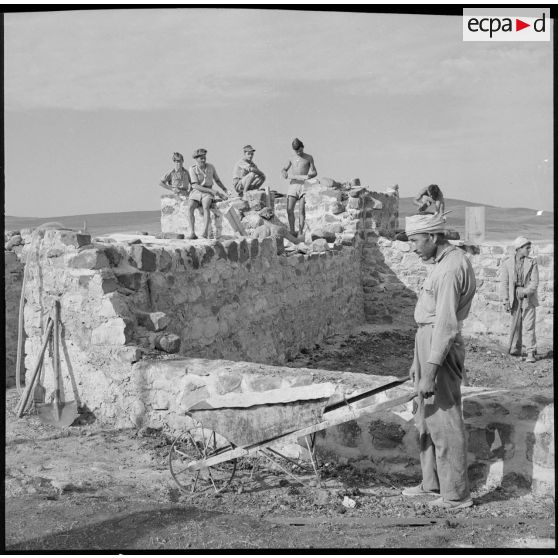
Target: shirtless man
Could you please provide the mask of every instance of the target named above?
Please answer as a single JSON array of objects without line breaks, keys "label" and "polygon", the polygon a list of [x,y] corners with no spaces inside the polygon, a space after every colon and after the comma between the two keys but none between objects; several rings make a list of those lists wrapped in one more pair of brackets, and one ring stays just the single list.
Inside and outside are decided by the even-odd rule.
[{"label": "shirtless man", "polygon": [[[216,214],[216,218],[220,219],[221,215],[214,203],[215,196],[219,197],[223,200],[227,199],[228,191],[220,179],[214,166],[210,163],[206,163],[206,156],[207,150],[200,148],[194,152],[193,157],[197,162],[189,168],[190,180],[193,188],[189,196],[189,209],[188,218],[190,229],[189,239],[196,239],[195,230],[195,222],[194,213],[195,209],[201,205],[204,211],[204,229],[203,238],[208,238],[208,233],[210,221],[210,210]],[[224,194],[212,188],[215,182],[226,193]]]},{"label": "shirtless man", "polygon": [[258,169],[253,160],[255,149],[250,145],[246,145],[243,149],[244,153],[243,158],[238,161],[235,166],[233,172],[233,186],[239,195],[241,198],[244,192],[257,189],[261,187],[265,181],[266,178],[264,173]]},{"label": "shirtless man", "polygon": [[317,171],[315,167],[313,157],[303,151],[304,147],[303,143],[296,137],[292,143],[292,148],[296,155],[285,165],[281,172],[283,178],[288,179],[288,171],[292,166],[287,197],[287,210],[290,232],[292,236],[297,236],[295,229],[295,219],[294,210],[297,201],[300,200],[299,217],[299,234],[303,234],[305,222],[305,196],[304,186],[306,181],[317,176]]},{"label": "shirtless man", "polygon": [[416,197],[413,201],[414,204],[418,206],[418,213],[427,213],[429,209],[434,209],[434,215],[440,215],[444,213],[445,207],[445,202],[443,194],[437,184],[432,184],[421,189]]}]

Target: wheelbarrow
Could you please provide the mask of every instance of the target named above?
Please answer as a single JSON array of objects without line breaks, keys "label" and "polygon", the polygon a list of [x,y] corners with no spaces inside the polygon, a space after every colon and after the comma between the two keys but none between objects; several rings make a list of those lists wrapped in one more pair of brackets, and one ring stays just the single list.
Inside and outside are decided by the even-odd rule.
[{"label": "wheelbarrow", "polygon": [[373,389],[362,391],[348,398],[338,393],[336,384],[326,383],[248,394],[229,394],[200,402],[189,408],[185,414],[191,418],[192,427],[181,433],[172,443],[169,455],[169,467],[172,477],[183,492],[191,494],[212,489],[218,494],[229,486],[235,475],[239,463],[246,464],[246,458],[261,457],[272,463],[291,478],[304,485],[306,481],[284,465],[285,461],[296,468],[302,464],[281,452],[286,444],[304,442],[310,458],[311,470],[319,482],[320,478],[315,451],[315,437],[318,432],[359,418],[363,415],[383,411],[408,403],[417,395],[413,392],[389,398],[387,391],[404,383],[409,380],[397,380]]}]

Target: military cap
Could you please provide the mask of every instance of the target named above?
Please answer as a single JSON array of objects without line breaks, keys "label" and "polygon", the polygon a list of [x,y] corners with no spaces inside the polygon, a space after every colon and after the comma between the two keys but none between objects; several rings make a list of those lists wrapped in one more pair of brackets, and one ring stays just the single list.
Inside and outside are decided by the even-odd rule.
[{"label": "military cap", "polygon": [[203,148],[198,148],[200,149],[196,149],[192,156],[195,159],[206,154],[207,152],[207,150]]}]

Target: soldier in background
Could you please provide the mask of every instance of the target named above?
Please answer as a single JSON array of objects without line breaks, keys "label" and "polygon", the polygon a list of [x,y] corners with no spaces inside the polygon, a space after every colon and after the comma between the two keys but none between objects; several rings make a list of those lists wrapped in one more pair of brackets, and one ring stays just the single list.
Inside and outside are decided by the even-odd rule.
[{"label": "soldier in background", "polygon": [[527,355],[526,362],[532,363],[536,362],[535,356],[537,347],[535,327],[536,315],[536,308],[538,304],[537,292],[539,280],[538,266],[536,259],[529,256],[531,248],[531,243],[526,237],[519,237],[514,241],[515,255],[503,261],[500,271],[500,291],[505,310],[512,313],[512,322],[510,334],[509,351],[512,356],[522,356],[522,330],[525,330],[525,341]]},{"label": "soldier in background", "polygon": [[418,206],[418,212],[423,213],[430,212],[429,210],[434,209],[434,215],[440,215],[444,214],[445,208],[445,202],[443,194],[439,186],[435,184],[432,184],[421,189],[416,197],[413,201],[414,204]]}]

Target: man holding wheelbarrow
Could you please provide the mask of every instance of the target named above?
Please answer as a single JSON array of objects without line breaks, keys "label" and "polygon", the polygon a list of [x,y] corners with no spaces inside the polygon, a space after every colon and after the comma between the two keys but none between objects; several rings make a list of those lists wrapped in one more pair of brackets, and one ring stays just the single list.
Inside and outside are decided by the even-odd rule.
[{"label": "man holding wheelbarrow", "polygon": [[535,330],[536,310],[538,303],[537,292],[539,280],[538,266],[535,258],[529,257],[531,243],[526,237],[518,237],[514,242],[515,256],[509,258],[503,262],[500,272],[501,286],[501,296],[506,312],[511,312],[512,318],[509,345],[509,351],[512,356],[522,356],[522,330],[525,330],[526,351],[527,353],[526,362],[532,363],[536,362],[535,356],[536,352],[536,334]]},{"label": "man holding wheelbarrow", "polygon": [[418,326],[415,341],[414,359],[409,373],[418,395],[415,418],[419,435],[420,459],[423,479],[420,485],[404,489],[403,495],[412,497],[438,493],[439,498],[429,503],[432,508],[460,509],[472,506],[467,477],[467,454],[465,429],[462,414],[460,385],[463,377],[465,351],[461,331],[463,321],[468,315],[476,288],[476,282],[472,266],[463,251],[450,244],[445,237],[446,223],[443,215],[415,215],[406,218],[405,231],[415,253],[425,262],[433,260],[433,268],[420,290],[414,316]]}]

